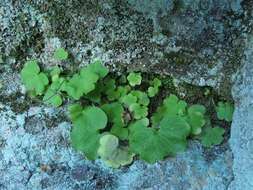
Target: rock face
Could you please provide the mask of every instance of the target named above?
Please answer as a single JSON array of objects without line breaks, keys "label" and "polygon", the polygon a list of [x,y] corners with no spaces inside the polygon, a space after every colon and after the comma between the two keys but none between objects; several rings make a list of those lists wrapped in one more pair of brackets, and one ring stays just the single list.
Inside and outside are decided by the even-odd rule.
[{"label": "rock face", "polygon": [[[74,63],[88,64],[93,58],[100,58],[109,66],[118,70],[134,69],[171,75],[186,82],[203,86],[207,85],[216,88],[222,94],[230,94],[231,77],[240,63],[243,53],[245,36],[249,31],[251,18],[248,13],[251,8],[251,1],[233,0],[193,0],[150,0],[140,1],[132,0],[118,1],[114,0],[98,1],[88,0],[84,2],[77,0],[48,1],[36,0],[27,1],[23,0],[13,2],[8,0],[2,0],[0,8],[1,32],[0,42],[4,56],[13,57],[19,62],[23,62],[28,57],[39,57],[43,53],[47,52],[47,43],[52,43],[52,39],[59,38],[61,45],[66,47],[72,54]],[[47,59],[41,58],[45,65],[51,62]]]},{"label": "rock face", "polygon": [[253,143],[253,116],[252,118],[253,110],[253,78],[252,74],[253,70],[253,35],[250,35],[248,41],[248,47],[245,53],[246,58],[245,58],[243,67],[238,74],[236,82],[233,88],[233,96],[235,100],[236,104],[236,108],[233,121],[231,132],[231,137],[230,142],[232,150],[234,153],[234,161],[233,168],[235,176],[234,180],[230,187],[231,190],[253,189],[253,183],[252,179],[253,175],[253,170],[249,169],[253,167],[253,151],[252,147]]},{"label": "rock face", "polygon": [[[21,0],[17,1],[1,0],[0,5],[0,160],[0,190],[7,190],[17,189],[24,190],[42,189],[51,190],[115,189],[194,190],[245,190],[253,189],[252,179],[253,155],[252,149],[253,141],[252,124],[253,79],[252,75],[253,69],[253,37],[249,37],[253,24],[253,4],[252,0],[122,0],[85,1],[75,0],[58,0],[54,1],[44,0]],[[199,143],[195,141],[190,142],[188,150],[180,155],[152,165],[136,160],[131,166],[116,170],[107,169],[100,161],[92,162],[86,160],[69,146],[69,134],[71,127],[65,114],[65,108],[59,109],[47,108],[33,102],[23,94],[20,79],[18,74],[25,60],[32,57],[39,59],[44,67],[59,64],[50,58],[54,49],[61,46],[65,47],[71,54],[71,62],[62,63],[64,67],[76,67],[87,64],[94,58],[101,58],[110,69],[119,72],[130,70],[142,70],[148,72],[172,75],[180,81],[185,81],[191,84],[214,87],[220,94],[226,96],[230,94],[231,82],[241,64],[244,65],[237,74],[233,88],[233,96],[236,106],[232,127],[230,142],[232,153],[227,143],[209,150],[203,149]]]},{"label": "rock face", "polygon": [[31,107],[26,113],[20,114],[16,114],[7,106],[3,106],[0,111],[0,138],[0,175],[2,176],[0,180],[0,190],[12,190],[19,189],[21,190],[34,189],[38,190],[43,189],[62,189],[66,190],[79,189],[85,189],[89,190],[96,189],[117,189],[121,190],[136,189],[150,189],[165,190],[169,189],[206,190],[214,190],[212,189],[226,190],[233,177],[231,168],[232,164],[232,155],[225,145],[219,148],[215,148],[207,154],[198,142],[190,142],[188,150],[184,153],[156,164],[150,165],[140,161],[135,161],[133,165],[119,170],[112,170],[103,166],[99,161],[93,162],[84,160],[82,156],[69,147],[69,140],[70,124],[66,122],[61,122],[60,115],[64,115],[63,110],[55,110],[51,108]]}]

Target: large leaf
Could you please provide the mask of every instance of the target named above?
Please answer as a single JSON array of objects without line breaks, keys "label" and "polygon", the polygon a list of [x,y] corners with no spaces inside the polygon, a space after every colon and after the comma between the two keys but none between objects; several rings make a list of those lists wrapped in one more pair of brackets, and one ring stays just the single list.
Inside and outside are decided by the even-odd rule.
[{"label": "large leaf", "polygon": [[145,124],[144,124],[142,120],[136,122],[130,126],[130,136],[129,140],[130,146],[130,150],[137,154],[139,154],[142,159],[148,162],[153,163],[160,160],[169,155],[173,155],[184,150],[185,150],[187,144],[186,139],[190,132],[190,127],[185,120],[178,116],[171,116],[173,117],[164,118],[161,123],[161,129],[157,130],[153,128],[147,128]]},{"label": "large leaf", "polygon": [[83,152],[88,159],[96,159],[97,155],[97,150],[99,146],[99,141],[101,134],[100,136],[99,130],[105,128],[107,124],[107,117],[103,110],[99,108],[95,107],[88,107],[84,109],[80,112],[80,108],[76,105],[69,108],[71,109],[69,110],[74,112],[69,114],[73,115],[71,116],[73,124],[73,128],[71,132],[71,141],[74,148],[79,151]]}]

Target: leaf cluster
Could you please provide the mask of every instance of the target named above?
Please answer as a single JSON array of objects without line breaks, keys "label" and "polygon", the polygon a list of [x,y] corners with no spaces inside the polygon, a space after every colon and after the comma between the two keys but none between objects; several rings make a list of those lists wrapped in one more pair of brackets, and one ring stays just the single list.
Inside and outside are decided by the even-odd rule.
[{"label": "leaf cluster", "polygon": [[[72,75],[64,76],[60,67],[56,66],[45,72],[41,71],[37,61],[33,60],[27,62],[21,72],[21,78],[26,88],[34,94],[42,97],[43,101],[47,104],[57,107],[61,105],[67,100],[73,102],[69,107],[69,116],[73,125],[71,133],[71,143],[74,148],[84,154],[87,158],[92,160],[100,158],[108,165],[115,168],[130,164],[133,160],[135,154],[150,164],[183,151],[187,148],[187,140],[192,137],[199,136],[203,145],[208,147],[222,143],[224,130],[218,127],[205,129],[207,118],[206,108],[202,105],[189,105],[184,101],[172,94],[165,98],[162,105],[158,107],[154,113],[150,113],[151,102],[156,101],[154,97],[158,95],[162,83],[160,79],[156,78],[148,82],[149,86],[141,89],[142,79],[141,73],[132,72],[125,76],[121,76],[109,75],[109,70],[104,66],[100,60],[95,61],[85,67],[81,68],[79,72]],[[219,104],[218,109],[218,117],[229,121],[231,117],[231,107],[226,104]],[[66,60],[69,54],[61,48],[54,53],[54,58],[60,61]]]}]

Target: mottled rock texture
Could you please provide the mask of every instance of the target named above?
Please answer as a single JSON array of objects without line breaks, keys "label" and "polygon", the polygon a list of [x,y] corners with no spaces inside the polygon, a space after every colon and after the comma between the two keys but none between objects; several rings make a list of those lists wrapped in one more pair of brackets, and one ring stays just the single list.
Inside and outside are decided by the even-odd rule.
[{"label": "mottled rock texture", "polygon": [[[252,86],[253,82],[252,69],[253,40],[249,37],[252,30],[253,21],[252,16],[253,0],[103,0],[99,1],[87,0],[83,1],[77,0],[0,0],[0,87],[0,122],[0,190],[23,190],[44,189],[48,190],[107,189],[197,190],[237,190],[252,189],[252,155],[253,122],[251,117],[253,97]],[[230,141],[232,153],[226,142],[220,146],[207,150],[195,141],[190,142],[187,152],[153,165],[147,164],[137,160],[131,166],[116,170],[107,169],[100,161],[92,162],[86,160],[71,148],[69,142],[69,134],[71,127],[64,107],[60,109],[46,108],[39,102],[24,95],[19,76],[20,69],[26,60],[33,57],[38,59],[44,67],[60,64],[67,68],[78,67],[89,63],[93,58],[101,58],[112,71],[122,72],[129,70],[140,70],[150,73],[156,73],[170,75],[182,81],[200,86],[210,86],[215,88],[220,95],[228,98],[233,81],[236,81],[233,90],[233,96],[236,106]],[[58,63],[51,59],[52,53],[56,47],[64,46],[70,53],[70,62]]]},{"label": "mottled rock texture", "polygon": [[230,185],[231,190],[236,190],[253,189],[253,183],[252,179],[253,175],[253,170],[249,168],[253,168],[253,147],[252,149],[253,141],[253,116],[252,118],[253,110],[253,54],[253,35],[250,35],[248,41],[248,47],[246,52],[245,50],[245,56],[244,65],[238,74],[236,82],[233,88],[233,96],[235,100],[236,106],[231,132],[231,137],[230,142],[232,150],[234,154],[234,161],[233,168],[235,175],[234,182]]},{"label": "mottled rock texture", "polygon": [[93,162],[84,160],[82,156],[69,147],[69,141],[70,123],[60,121],[65,120],[63,110],[55,110],[51,108],[31,107],[27,112],[20,114],[16,114],[7,106],[3,106],[0,111],[0,115],[1,119],[0,124],[0,148],[0,175],[1,173],[0,186],[0,190],[13,190],[18,189],[22,190],[59,189],[69,190],[76,189],[85,189],[89,190],[94,189],[154,189],[160,190],[175,189],[200,190],[205,189],[211,190],[215,189],[226,190],[233,177],[231,168],[232,162],[232,156],[231,152],[227,150],[227,145],[211,150],[208,155],[198,142],[190,142],[188,151],[173,158],[169,158],[165,161],[151,165],[136,160],[133,165],[118,170],[114,170],[107,168],[99,161]]},{"label": "mottled rock texture", "polygon": [[[243,53],[245,36],[251,28],[249,23],[251,19],[249,12],[251,8],[251,1],[233,0],[206,0],[202,1],[182,0],[147,0],[143,1],[127,0],[118,1],[114,0],[93,1],[65,0],[50,1],[42,0],[34,0],[28,1],[22,0],[16,1],[2,0],[0,8],[1,27],[0,31],[1,35],[0,42],[2,51],[6,57],[12,55],[21,62],[28,56],[40,57],[41,52],[46,52],[45,45],[52,38],[59,38],[62,45],[66,47],[72,54],[74,63],[88,64],[93,58],[101,57],[107,65],[120,70],[141,70],[171,75],[187,82],[203,86],[208,85],[216,88],[223,94],[229,94],[232,75],[240,64]],[[46,59],[44,64],[49,64]]]}]

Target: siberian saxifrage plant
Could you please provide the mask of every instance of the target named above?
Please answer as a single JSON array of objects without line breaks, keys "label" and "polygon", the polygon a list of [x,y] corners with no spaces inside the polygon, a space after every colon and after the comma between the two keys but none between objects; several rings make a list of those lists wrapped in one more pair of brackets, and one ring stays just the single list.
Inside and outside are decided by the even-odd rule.
[{"label": "siberian saxifrage plant", "polygon": [[[69,116],[73,126],[71,133],[71,142],[73,147],[78,151],[82,152],[87,158],[92,160],[100,158],[108,165],[115,168],[129,164],[133,161],[134,156],[138,156],[149,163],[153,163],[163,159],[168,156],[172,156],[185,150],[187,146],[187,140],[194,136],[199,136],[204,146],[210,147],[221,143],[223,139],[224,129],[219,127],[206,128],[205,126],[208,116],[206,113],[206,108],[202,105],[189,105],[184,101],[179,99],[176,95],[170,94],[157,109],[154,113],[150,113],[150,102],[155,100],[159,94],[159,90],[162,85],[160,78],[155,78],[150,81],[147,89],[142,89],[142,76],[140,72],[133,72],[121,77],[110,74],[108,69],[103,65],[101,61],[97,60],[87,66],[80,69],[78,73],[63,75],[60,67],[56,66],[43,73],[40,68],[36,60],[31,60],[26,62],[21,72],[21,78],[26,88],[32,95],[41,97],[44,103],[57,107],[62,105],[67,98],[72,103],[69,107]],[[226,104],[219,103],[217,108],[218,118],[223,119],[227,121],[231,121],[231,107]],[[58,48],[54,54],[54,58],[60,61],[68,60],[68,53],[62,48]]]}]

